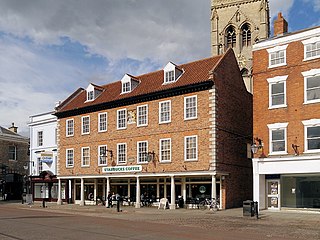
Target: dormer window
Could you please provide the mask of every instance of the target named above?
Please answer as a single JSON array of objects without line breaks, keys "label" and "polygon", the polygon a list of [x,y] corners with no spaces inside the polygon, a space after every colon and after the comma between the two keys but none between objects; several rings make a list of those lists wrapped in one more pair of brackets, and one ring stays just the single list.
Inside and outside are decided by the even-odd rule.
[{"label": "dormer window", "polygon": [[91,91],[87,92],[87,101],[91,101],[94,100],[94,91]]},{"label": "dormer window", "polygon": [[86,102],[93,101],[102,93],[103,89],[102,87],[95,85],[91,83],[90,83],[86,90],[87,95]]},{"label": "dormer window", "polygon": [[139,84],[139,80],[132,76],[128,74],[125,74],[121,81],[122,88],[121,89],[121,94],[128,93],[132,92]]},{"label": "dormer window", "polygon": [[169,71],[164,74],[166,74],[165,79],[165,83],[175,82],[173,81],[175,81],[174,76],[174,71]]},{"label": "dormer window", "polygon": [[171,62],[170,62],[165,66],[164,71],[164,83],[162,84],[167,84],[172,83],[177,81],[182,74],[184,72],[176,66],[176,65]]}]

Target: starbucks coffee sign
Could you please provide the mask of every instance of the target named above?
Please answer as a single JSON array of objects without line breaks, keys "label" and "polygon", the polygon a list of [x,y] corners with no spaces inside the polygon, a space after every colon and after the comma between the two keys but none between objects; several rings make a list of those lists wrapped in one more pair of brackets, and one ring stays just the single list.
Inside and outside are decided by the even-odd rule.
[{"label": "starbucks coffee sign", "polygon": [[103,167],[102,170],[103,173],[115,173],[120,172],[118,173],[123,172],[141,172],[142,170],[142,166],[140,165],[133,165],[129,166],[123,166],[107,167]]}]

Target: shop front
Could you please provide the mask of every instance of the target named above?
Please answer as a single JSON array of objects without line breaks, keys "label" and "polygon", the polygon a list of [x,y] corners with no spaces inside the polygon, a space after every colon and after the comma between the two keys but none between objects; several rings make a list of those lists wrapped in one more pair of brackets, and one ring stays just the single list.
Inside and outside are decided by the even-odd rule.
[{"label": "shop front", "polygon": [[307,156],[309,157],[271,158],[265,158],[253,159],[254,183],[254,201],[259,201],[259,209],[279,210],[288,208],[312,210],[313,209],[320,209],[320,158],[317,156]]},{"label": "shop front", "polygon": [[67,180],[72,181],[71,188],[75,190],[71,196],[72,200],[75,204],[85,205],[97,204],[100,200],[105,201],[107,198],[108,192],[118,194],[135,206],[140,208],[140,197],[142,194],[149,199],[156,201],[162,198],[167,198],[172,206],[170,207],[175,209],[175,201],[181,197],[186,201],[197,198],[220,199],[220,207],[222,202],[220,198],[221,194],[221,176],[216,177],[216,176],[208,173],[201,175],[190,175],[178,173],[170,175],[166,174],[147,174],[141,173],[139,174],[116,174],[107,174],[103,176],[99,175],[93,176],[59,176],[60,181]]},{"label": "shop front", "polygon": [[[58,188],[59,188],[58,184],[58,180],[55,175],[49,172],[45,171],[38,176],[31,176],[31,185],[33,201],[42,201],[44,200],[50,202],[56,202],[58,199]],[[66,191],[68,188],[66,184],[66,182],[62,182],[61,185],[61,196],[63,201],[67,201],[67,198]]]}]

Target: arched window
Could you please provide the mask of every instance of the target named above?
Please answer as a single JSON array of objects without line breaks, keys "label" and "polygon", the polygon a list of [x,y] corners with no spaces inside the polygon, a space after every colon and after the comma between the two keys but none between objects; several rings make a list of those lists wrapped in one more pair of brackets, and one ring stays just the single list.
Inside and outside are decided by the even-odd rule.
[{"label": "arched window", "polygon": [[245,68],[244,67],[241,71],[242,77],[245,78],[249,76],[249,71]]},{"label": "arched window", "polygon": [[236,46],[236,35],[235,28],[233,26],[229,26],[226,31],[226,37],[227,43],[227,47],[232,47],[232,48]]},{"label": "arched window", "polygon": [[242,47],[252,46],[251,45],[251,32],[250,25],[246,23],[246,24],[243,25],[241,29],[242,35]]}]

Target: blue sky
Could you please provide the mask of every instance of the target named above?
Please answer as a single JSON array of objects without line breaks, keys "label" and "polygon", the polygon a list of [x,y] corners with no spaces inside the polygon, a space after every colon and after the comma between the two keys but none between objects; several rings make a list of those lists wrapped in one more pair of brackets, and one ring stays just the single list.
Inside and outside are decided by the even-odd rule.
[{"label": "blue sky", "polygon": [[[210,0],[105,0],[37,0],[27,1],[0,0],[0,126],[9,127],[13,121],[19,127],[18,131],[25,136],[28,131],[27,123],[30,115],[52,111],[56,102],[64,99],[79,87],[85,88],[90,82],[100,85],[119,80],[126,73],[137,75],[163,68],[167,62],[171,61],[178,64],[203,58],[210,56]],[[320,0],[270,0],[271,22],[280,10],[288,22],[290,32],[320,25]]]}]

